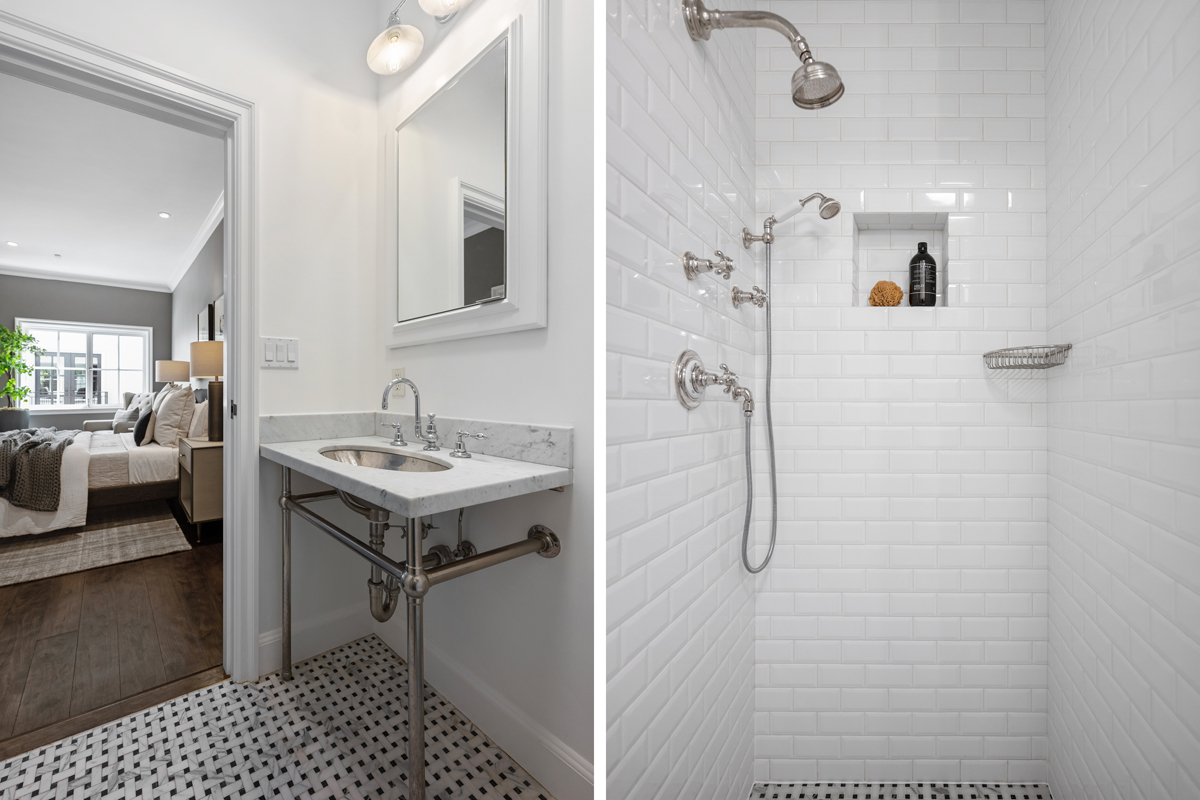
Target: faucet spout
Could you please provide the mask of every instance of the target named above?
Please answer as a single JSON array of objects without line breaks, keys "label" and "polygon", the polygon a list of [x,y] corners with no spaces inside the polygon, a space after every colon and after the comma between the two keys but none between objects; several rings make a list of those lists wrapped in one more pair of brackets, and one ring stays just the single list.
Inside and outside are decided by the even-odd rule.
[{"label": "faucet spout", "polygon": [[419,439],[426,442],[427,446],[425,449],[437,449],[438,438],[431,419],[430,425],[431,433],[422,433],[421,426],[421,403],[419,390],[414,382],[409,379],[401,377],[391,380],[386,386],[382,396],[381,409],[386,411],[389,407],[389,398],[391,390],[398,384],[404,384],[412,389],[415,405],[414,430],[415,436]]}]

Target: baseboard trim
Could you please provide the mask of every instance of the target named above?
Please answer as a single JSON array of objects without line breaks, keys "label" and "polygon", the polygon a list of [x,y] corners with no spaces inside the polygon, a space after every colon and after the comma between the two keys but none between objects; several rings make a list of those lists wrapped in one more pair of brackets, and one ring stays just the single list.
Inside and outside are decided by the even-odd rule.
[{"label": "baseboard trim", "polygon": [[[360,602],[342,608],[329,611],[297,624],[293,623],[292,642],[292,661],[296,663],[368,635],[372,632],[369,614],[366,603]],[[282,628],[275,628],[259,634],[259,670],[262,675],[279,670],[282,664],[281,644]]]},{"label": "baseboard trim", "polygon": [[[425,644],[425,667],[427,680],[559,800],[591,800],[594,795],[594,765],[489,684],[428,640]],[[380,625],[375,630],[383,638]]]},{"label": "baseboard trim", "polygon": [[[559,800],[591,800],[594,795],[594,765],[497,690],[428,640],[425,644],[426,679],[431,684]],[[395,641],[395,636],[403,637],[403,626],[375,624],[365,603],[355,603],[314,617],[293,626],[293,660],[297,662],[332,649],[374,632],[402,657],[406,657],[403,640]],[[276,628],[259,634],[259,663],[262,674],[279,670],[281,663],[281,628]]]}]

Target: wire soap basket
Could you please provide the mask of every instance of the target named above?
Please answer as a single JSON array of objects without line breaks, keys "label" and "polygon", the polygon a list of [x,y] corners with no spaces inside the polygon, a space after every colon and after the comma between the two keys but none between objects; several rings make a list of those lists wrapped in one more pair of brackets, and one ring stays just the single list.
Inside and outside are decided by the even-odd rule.
[{"label": "wire soap basket", "polygon": [[1027,346],[999,349],[985,353],[983,357],[986,365],[989,369],[1045,369],[1064,364],[1072,344],[1058,344],[1060,345]]}]

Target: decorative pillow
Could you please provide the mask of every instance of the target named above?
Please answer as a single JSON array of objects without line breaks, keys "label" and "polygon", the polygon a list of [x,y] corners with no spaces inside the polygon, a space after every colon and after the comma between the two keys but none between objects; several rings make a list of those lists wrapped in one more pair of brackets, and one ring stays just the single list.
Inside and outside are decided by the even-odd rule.
[{"label": "decorative pillow", "polygon": [[155,412],[151,409],[147,409],[139,417],[133,431],[135,443],[139,446],[148,444],[153,440],[155,425]]},{"label": "decorative pillow", "polygon": [[178,440],[187,434],[195,406],[194,394],[190,386],[176,387],[173,391],[164,392],[165,396],[157,402],[154,436],[154,441],[166,447],[177,446]]},{"label": "decorative pillow", "polygon": [[208,434],[208,416],[207,399],[206,401],[196,404],[187,436],[189,438],[206,438]]},{"label": "decorative pillow", "polygon": [[114,428],[120,423],[136,423],[140,417],[142,412],[141,408],[137,406],[116,411],[113,418]]}]

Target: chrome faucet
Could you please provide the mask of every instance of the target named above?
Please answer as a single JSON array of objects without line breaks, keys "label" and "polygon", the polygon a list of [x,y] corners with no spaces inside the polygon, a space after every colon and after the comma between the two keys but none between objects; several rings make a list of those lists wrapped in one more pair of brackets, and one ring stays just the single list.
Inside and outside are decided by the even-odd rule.
[{"label": "chrome faucet", "polygon": [[[417,438],[425,442],[424,450],[431,451],[439,451],[437,430],[434,421],[435,414],[428,414],[429,421],[426,427],[426,432],[422,434],[421,425],[421,404],[419,391],[415,383],[406,378],[394,378],[384,389],[381,406],[382,410],[388,410],[390,392],[398,384],[403,383],[412,389],[415,402],[415,412],[414,431]],[[395,446],[407,446],[397,426],[396,431],[396,438],[390,443]]]}]

